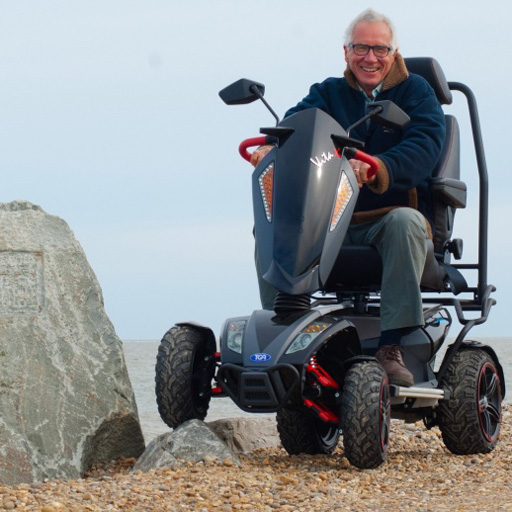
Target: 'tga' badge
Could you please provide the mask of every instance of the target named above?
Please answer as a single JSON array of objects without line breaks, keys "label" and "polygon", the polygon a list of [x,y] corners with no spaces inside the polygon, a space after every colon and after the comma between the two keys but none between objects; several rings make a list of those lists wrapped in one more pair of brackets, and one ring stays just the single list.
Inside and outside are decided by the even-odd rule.
[{"label": "'tga' badge", "polygon": [[255,353],[257,354],[253,354],[250,356],[250,360],[254,362],[265,362],[271,359],[271,355],[266,353]]}]

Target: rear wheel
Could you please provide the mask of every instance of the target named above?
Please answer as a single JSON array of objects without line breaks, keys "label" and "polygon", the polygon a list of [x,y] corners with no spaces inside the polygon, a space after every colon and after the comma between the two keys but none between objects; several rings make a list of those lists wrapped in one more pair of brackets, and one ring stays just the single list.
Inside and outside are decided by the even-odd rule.
[{"label": "rear wheel", "polygon": [[286,451],[291,455],[297,455],[302,453],[311,454],[331,454],[337,446],[340,435],[340,430],[338,426],[332,423],[327,423],[317,418],[310,411],[299,409],[283,408],[278,411],[276,416],[277,422],[277,426],[281,442]]},{"label": "rear wheel", "polygon": [[478,453],[487,453],[493,450],[499,437],[501,421],[501,409],[502,395],[499,374],[492,358],[488,353],[480,349],[466,349],[460,351],[456,354],[440,385],[450,391],[450,400],[441,401],[438,409],[439,424],[446,447],[453,453],[462,455]]},{"label": "rear wheel", "polygon": [[156,364],[155,386],[157,406],[162,419],[170,428],[175,428],[186,421],[193,419],[205,420],[211,397],[211,385],[215,370],[214,354],[215,350],[215,342],[206,330],[187,326],[175,326],[166,333],[159,346]]},{"label": "rear wheel", "polygon": [[345,377],[342,399],[342,423],[343,439],[345,455],[352,465],[362,469],[369,469],[377,467],[385,461],[388,453],[390,425],[390,403],[388,379],[381,365],[374,361],[352,364]]}]

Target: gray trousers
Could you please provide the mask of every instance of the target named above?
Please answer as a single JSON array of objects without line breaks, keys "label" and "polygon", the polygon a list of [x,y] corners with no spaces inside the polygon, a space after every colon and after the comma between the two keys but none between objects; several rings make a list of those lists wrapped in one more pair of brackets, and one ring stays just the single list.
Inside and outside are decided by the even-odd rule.
[{"label": "gray trousers", "polygon": [[[422,214],[412,208],[402,207],[393,210],[377,221],[350,226],[343,244],[364,245],[374,245],[381,255],[383,266],[383,273],[381,287],[381,331],[423,325],[423,317],[420,284],[426,257],[428,234],[426,221]],[[276,289],[262,278],[256,250],[256,264],[261,302],[264,309],[273,309],[276,293]]]}]

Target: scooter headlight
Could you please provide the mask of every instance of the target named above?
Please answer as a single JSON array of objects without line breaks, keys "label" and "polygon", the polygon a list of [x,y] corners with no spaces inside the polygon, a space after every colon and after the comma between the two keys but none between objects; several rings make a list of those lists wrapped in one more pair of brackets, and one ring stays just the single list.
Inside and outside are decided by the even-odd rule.
[{"label": "scooter headlight", "polygon": [[331,232],[336,228],[353,194],[353,190],[348,178],[345,172],[341,173],[340,181],[338,186],[334,208],[333,213],[331,218],[330,231]]},{"label": "scooter headlight", "polygon": [[287,350],[285,354],[290,354],[298,351],[306,349],[313,341],[313,340],[332,324],[326,323],[313,323],[301,331],[295,338]]},{"label": "scooter headlight", "polygon": [[246,321],[234,321],[229,323],[227,330],[227,338],[226,343],[228,348],[233,351],[240,354],[242,353],[242,347],[245,329],[246,325]]},{"label": "scooter headlight", "polygon": [[264,207],[267,220],[270,222],[272,221],[273,202],[273,184],[274,166],[274,162],[273,162],[267,166],[260,175],[258,179]]}]

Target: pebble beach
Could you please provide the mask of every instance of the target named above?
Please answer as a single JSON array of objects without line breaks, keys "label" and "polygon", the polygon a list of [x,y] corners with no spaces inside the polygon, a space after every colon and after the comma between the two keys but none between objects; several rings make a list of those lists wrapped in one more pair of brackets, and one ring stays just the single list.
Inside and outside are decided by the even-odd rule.
[{"label": "pebble beach", "polygon": [[220,512],[241,511],[251,512],[382,511],[394,510],[422,512],[465,511],[512,511],[512,406],[505,403],[501,436],[497,448],[489,454],[455,456],[445,448],[438,429],[426,430],[422,423],[409,424],[393,421],[391,442],[388,459],[381,467],[371,470],[360,470],[351,466],[343,455],[342,443],[331,456],[290,456],[281,448],[263,449],[241,456],[242,465],[237,467],[232,459],[218,460],[212,458],[171,468],[164,468],[144,473],[131,471],[135,459],[122,459],[94,469],[82,479],[50,481],[12,486],[0,486],[0,510],[45,512],[98,511]]}]

